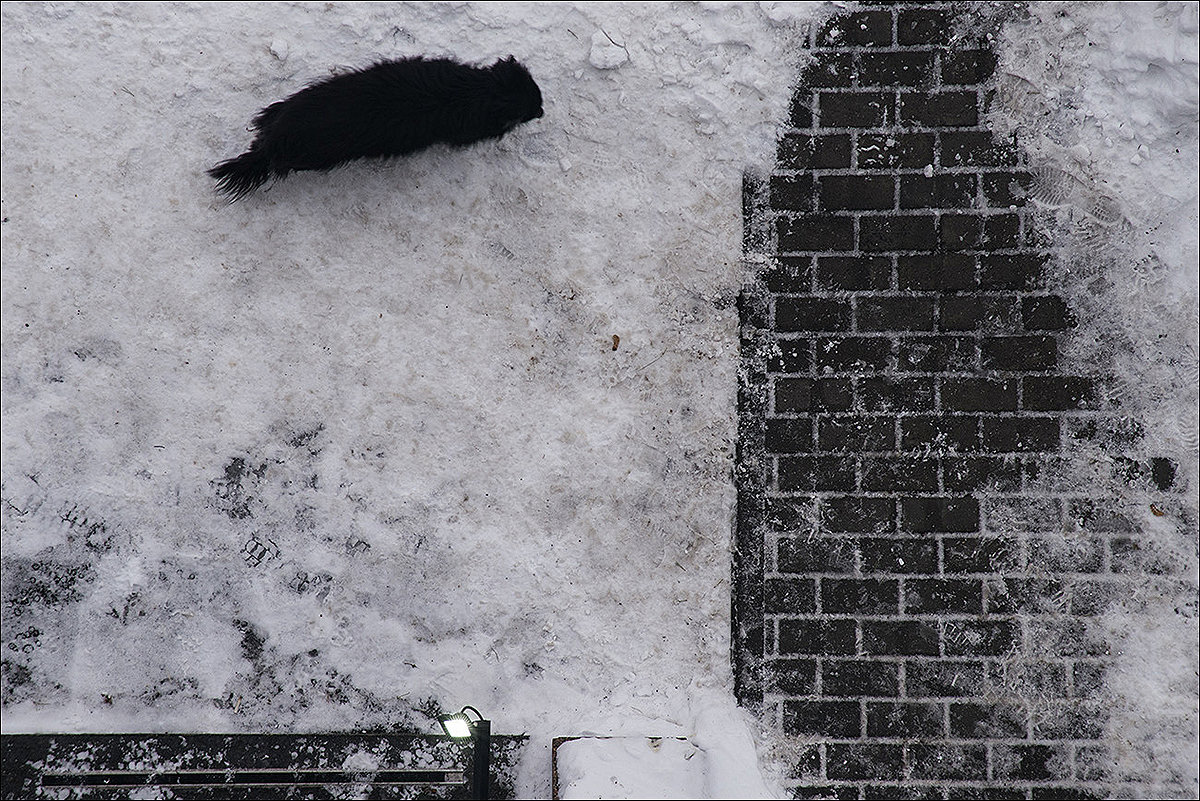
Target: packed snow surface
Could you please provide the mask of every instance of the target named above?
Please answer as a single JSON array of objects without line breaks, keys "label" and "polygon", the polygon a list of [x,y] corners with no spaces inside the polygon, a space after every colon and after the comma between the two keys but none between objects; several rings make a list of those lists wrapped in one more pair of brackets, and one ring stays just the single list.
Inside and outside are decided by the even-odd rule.
[{"label": "packed snow surface", "polygon": [[[5,609],[5,731],[317,730],[402,726],[435,730],[430,714],[471,704],[485,711],[496,732],[531,734],[517,789],[524,798],[549,796],[549,738],[568,734],[687,736],[707,753],[707,793],[729,796],[760,781],[749,723],[730,698],[729,597],[742,171],[768,165],[796,72],[803,25],[831,9],[819,4],[5,3],[3,15],[3,500]],[[1195,4],[1057,5],[1062,17],[1036,10],[1025,37],[1027,81],[1041,93],[1071,91],[1071,108],[1044,137],[1047,162],[1078,156],[1116,204],[1158,259],[1145,286],[1195,362]],[[204,170],[245,150],[254,113],[330,72],[420,53],[483,64],[514,54],[541,85],[547,114],[493,143],[291,177],[233,206],[218,199]],[[1167,381],[1157,412],[1172,425],[1194,493],[1194,398]],[[1168,699],[1194,698],[1192,666],[1173,618],[1144,644],[1171,651]],[[1157,347],[1157,331],[1131,326],[1122,354]],[[1016,126],[1040,119],[1033,104],[1014,104]],[[1173,711],[1170,700],[1143,712],[1147,728]],[[1118,262],[1118,286],[1143,262]]]},{"label": "packed snow surface", "polygon": [[[319,730],[406,725],[436,731],[430,712],[471,704],[486,712],[496,732],[532,735],[522,795],[548,795],[550,736],[593,733],[692,735],[699,709],[722,708],[729,725],[746,726],[730,697],[729,596],[742,174],[749,164],[769,165],[800,57],[792,38],[816,4],[143,4],[4,4],[3,11],[4,581],[28,584],[27,605],[5,627],[28,633],[16,662],[29,677],[5,690],[5,726],[13,730]],[[528,67],[545,95],[546,116],[488,144],[293,176],[233,206],[216,197],[205,169],[249,146],[248,122],[259,109],[332,72],[419,53],[486,65],[511,54]]]}]

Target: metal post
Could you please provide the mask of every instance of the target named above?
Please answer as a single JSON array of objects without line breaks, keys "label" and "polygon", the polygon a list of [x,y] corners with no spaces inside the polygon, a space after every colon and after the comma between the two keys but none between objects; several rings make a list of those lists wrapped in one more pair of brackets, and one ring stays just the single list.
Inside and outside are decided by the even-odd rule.
[{"label": "metal post", "polygon": [[472,798],[487,801],[490,797],[490,720],[481,719],[472,726],[474,745],[472,780]]}]

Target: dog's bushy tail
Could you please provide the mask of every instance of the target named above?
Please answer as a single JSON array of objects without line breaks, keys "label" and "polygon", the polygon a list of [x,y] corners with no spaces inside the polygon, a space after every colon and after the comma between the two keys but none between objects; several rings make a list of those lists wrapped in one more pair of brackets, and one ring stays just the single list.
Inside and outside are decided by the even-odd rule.
[{"label": "dog's bushy tail", "polygon": [[217,180],[217,191],[226,195],[231,202],[242,198],[264,184],[272,177],[273,171],[269,155],[261,150],[252,149],[235,158],[224,161],[209,170],[208,174]]}]

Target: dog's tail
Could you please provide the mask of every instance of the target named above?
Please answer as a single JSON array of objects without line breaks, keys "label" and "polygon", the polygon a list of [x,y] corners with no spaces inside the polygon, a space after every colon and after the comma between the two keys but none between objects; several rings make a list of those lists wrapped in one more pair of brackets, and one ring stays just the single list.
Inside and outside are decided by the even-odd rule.
[{"label": "dog's tail", "polygon": [[252,149],[235,158],[225,161],[208,170],[208,174],[217,180],[217,191],[226,195],[231,202],[239,200],[265,183],[272,177],[273,169],[269,155],[262,150]]}]

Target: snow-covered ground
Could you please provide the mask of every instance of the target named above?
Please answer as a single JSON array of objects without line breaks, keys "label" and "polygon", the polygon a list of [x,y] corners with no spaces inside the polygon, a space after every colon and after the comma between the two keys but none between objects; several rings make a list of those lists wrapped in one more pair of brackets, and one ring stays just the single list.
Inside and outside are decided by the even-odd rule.
[{"label": "snow-covered ground", "polygon": [[[426,712],[474,704],[493,720],[493,731],[532,735],[517,786],[523,797],[549,796],[549,738],[577,734],[684,735],[713,752],[711,787],[755,785],[747,722],[730,697],[729,580],[743,170],[769,165],[796,71],[802,26],[833,9],[821,4],[6,3],[3,7],[3,487],[5,599],[4,730],[316,730],[405,724],[435,730]],[[1029,131],[1048,164],[1108,193],[1136,234],[1122,241],[1154,260],[1113,259],[1112,292],[1134,281],[1160,326],[1129,324],[1115,359],[1148,388],[1138,408],[1166,421],[1158,454],[1176,457],[1195,503],[1196,4],[1038,5],[1021,38],[1000,43],[1051,115],[1029,100],[1009,104],[1005,118]],[[205,169],[244,150],[253,113],[333,70],[419,53],[485,63],[514,54],[541,84],[547,114],[495,143],[290,178],[234,206],[217,199]],[[1193,617],[1134,635],[1174,654],[1165,681],[1194,708],[1194,632]],[[1144,713],[1147,727],[1171,712],[1172,699]],[[1193,561],[1195,543],[1170,541]]]},{"label": "snow-covered ground", "polygon": [[[532,734],[522,794],[548,795],[550,736],[588,733],[691,735],[716,707],[738,725],[729,687],[729,567],[743,168],[770,162],[800,53],[789,41],[812,7],[476,4],[5,4],[3,14],[4,580],[81,596],[67,604],[34,592],[5,630],[35,630],[14,660],[32,673],[5,698],[5,726],[38,730],[315,730],[401,723],[437,730],[420,709],[474,704],[493,720],[493,731]],[[204,170],[247,147],[252,114],[328,71],[419,53],[485,63],[512,54],[529,67],[545,94],[546,115],[496,143],[291,178],[236,206],[219,201]]]}]

